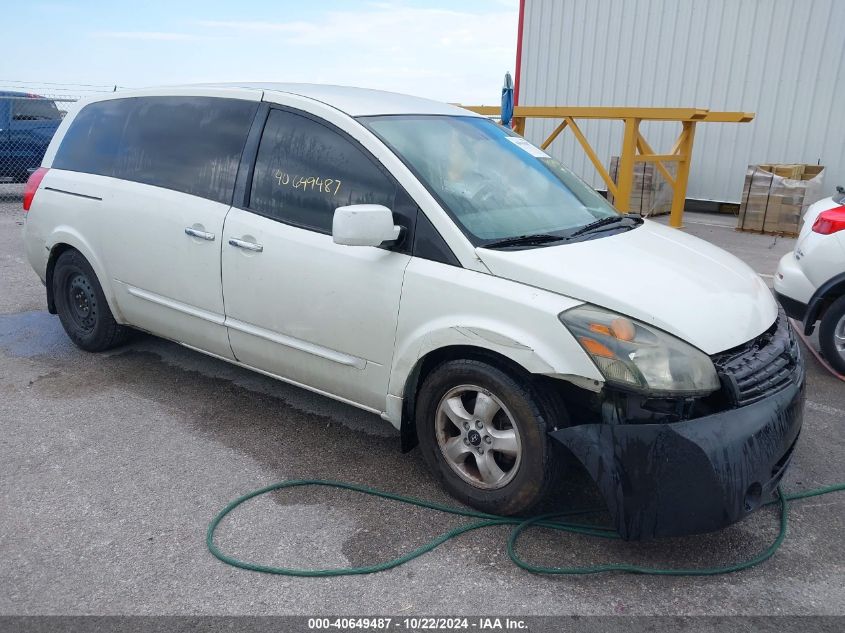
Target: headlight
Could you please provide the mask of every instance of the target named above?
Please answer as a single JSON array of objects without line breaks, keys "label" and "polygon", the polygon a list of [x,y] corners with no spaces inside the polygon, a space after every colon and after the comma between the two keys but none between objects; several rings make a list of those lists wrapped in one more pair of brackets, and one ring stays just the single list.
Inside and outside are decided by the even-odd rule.
[{"label": "headlight", "polygon": [[660,330],[629,318],[592,305],[583,305],[560,314],[559,318],[575,337],[595,363],[608,382],[650,392],[693,393],[711,393],[721,386],[713,364],[707,355],[683,341]]}]

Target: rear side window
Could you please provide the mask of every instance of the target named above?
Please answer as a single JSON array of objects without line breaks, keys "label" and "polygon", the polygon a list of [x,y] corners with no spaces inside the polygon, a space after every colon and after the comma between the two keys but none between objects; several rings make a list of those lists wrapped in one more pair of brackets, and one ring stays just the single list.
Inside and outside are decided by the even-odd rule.
[{"label": "rear side window", "polygon": [[139,98],[126,126],[115,168],[115,177],[175,190],[230,204],[239,163],[248,132],[258,106],[256,102],[228,99],[192,97]]},{"label": "rear side window", "polygon": [[233,99],[189,97],[148,97],[123,99],[94,103],[85,107],[72,123],[60,147],[53,165],[58,168],[110,176],[179,191],[230,205],[241,154],[259,103]]},{"label": "rear side window", "polygon": [[330,234],[334,211],[337,207],[362,203],[380,204],[392,209],[397,186],[357,144],[337,131],[310,118],[285,111],[275,109],[270,112],[259,147],[252,184],[249,208],[273,219]]},{"label": "rear side window", "polygon": [[134,103],[135,99],[119,99],[92,103],[86,106],[75,117],[62,140],[52,164],[54,168],[106,176],[114,176],[114,164],[119,151],[123,131]]}]

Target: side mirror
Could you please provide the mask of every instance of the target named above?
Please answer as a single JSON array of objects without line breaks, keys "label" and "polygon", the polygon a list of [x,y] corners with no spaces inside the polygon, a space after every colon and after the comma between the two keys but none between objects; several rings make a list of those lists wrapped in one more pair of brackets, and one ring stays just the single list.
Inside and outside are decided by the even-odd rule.
[{"label": "side mirror", "polygon": [[334,212],[332,230],[333,241],[338,244],[354,246],[380,246],[385,243],[394,242],[400,237],[401,227],[394,224],[393,215],[390,209],[382,205],[370,204],[357,204],[337,208]]}]

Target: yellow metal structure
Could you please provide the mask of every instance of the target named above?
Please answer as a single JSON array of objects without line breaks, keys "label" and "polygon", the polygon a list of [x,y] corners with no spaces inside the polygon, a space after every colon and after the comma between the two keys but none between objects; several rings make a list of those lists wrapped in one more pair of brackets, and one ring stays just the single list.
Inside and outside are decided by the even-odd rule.
[{"label": "yellow metal structure", "polygon": [[[524,134],[526,118],[541,118],[562,120],[540,146],[545,150],[566,128],[570,129],[612,194],[616,208],[623,213],[629,210],[636,162],[652,162],[673,190],[673,195],[669,225],[681,229],[696,124],[716,122],[725,123],[740,123],[753,121],[754,114],[742,112],[712,112],[706,109],[692,108],[599,107],[516,106],[513,115],[513,127],[517,133]],[[575,119],[594,119],[619,120],[623,122],[624,129],[616,183],[612,179],[578,125]],[[656,154],[640,132],[639,127],[641,121],[677,122],[681,124],[681,132],[668,154]],[[494,106],[460,106],[484,116],[500,116],[500,108]],[[666,167],[666,162],[674,162],[677,166],[674,178]]]}]

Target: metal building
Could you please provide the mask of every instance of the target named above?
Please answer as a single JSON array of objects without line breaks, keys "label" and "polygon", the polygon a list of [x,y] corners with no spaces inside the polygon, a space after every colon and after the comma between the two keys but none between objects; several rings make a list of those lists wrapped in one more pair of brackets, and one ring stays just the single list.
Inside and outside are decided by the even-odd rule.
[{"label": "metal building", "polygon": [[[517,105],[697,107],[719,110],[756,112],[755,121],[744,124],[711,124],[700,126],[695,141],[687,198],[739,203],[748,163],[805,163],[825,165],[825,193],[845,183],[845,0],[521,0],[515,94]],[[562,135],[547,150],[600,190],[605,187],[572,135]],[[585,121],[581,128],[606,166],[621,145],[622,125],[614,121]],[[656,151],[667,150],[678,133],[677,124],[644,122],[641,127]],[[525,136],[538,144],[550,134],[557,122],[528,119]]]}]

